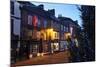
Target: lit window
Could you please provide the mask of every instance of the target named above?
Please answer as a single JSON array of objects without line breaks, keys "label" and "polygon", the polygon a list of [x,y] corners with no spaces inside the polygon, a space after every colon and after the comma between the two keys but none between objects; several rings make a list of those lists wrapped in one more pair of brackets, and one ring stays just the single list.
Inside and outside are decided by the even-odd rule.
[{"label": "lit window", "polygon": [[58,43],[54,43],[53,46],[53,50],[55,51],[59,50],[59,44]]},{"label": "lit window", "polygon": [[57,31],[57,39],[59,39],[59,33]]}]

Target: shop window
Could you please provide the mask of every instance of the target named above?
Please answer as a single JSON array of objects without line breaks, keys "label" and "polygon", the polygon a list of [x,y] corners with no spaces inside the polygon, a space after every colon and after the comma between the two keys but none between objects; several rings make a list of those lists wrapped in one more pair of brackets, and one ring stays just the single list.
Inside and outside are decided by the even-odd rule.
[{"label": "shop window", "polygon": [[54,51],[58,51],[59,49],[59,44],[58,43],[54,43],[53,46]]},{"label": "shop window", "polygon": [[37,53],[38,51],[38,46],[34,44],[32,50],[33,53]]},{"label": "shop window", "polygon": [[51,43],[51,47],[52,51],[58,51],[59,49],[59,43]]}]

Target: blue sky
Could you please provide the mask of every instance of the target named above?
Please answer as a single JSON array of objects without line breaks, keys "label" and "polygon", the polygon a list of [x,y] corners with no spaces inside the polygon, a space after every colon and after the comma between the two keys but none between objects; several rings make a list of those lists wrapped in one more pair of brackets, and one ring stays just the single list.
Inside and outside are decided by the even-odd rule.
[{"label": "blue sky", "polygon": [[33,4],[38,5],[43,4],[44,6],[45,11],[46,10],[51,9],[55,9],[55,14],[57,18],[60,13],[62,16],[71,18],[73,20],[78,20],[78,24],[81,25],[80,13],[79,10],[78,10],[76,5],[68,4],[64,4],[50,3],[42,3],[36,2],[32,2]]}]

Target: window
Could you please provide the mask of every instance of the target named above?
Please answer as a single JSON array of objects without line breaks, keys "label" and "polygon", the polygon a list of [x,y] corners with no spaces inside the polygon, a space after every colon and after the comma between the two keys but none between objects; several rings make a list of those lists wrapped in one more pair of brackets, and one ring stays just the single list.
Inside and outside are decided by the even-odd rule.
[{"label": "window", "polygon": [[59,49],[59,44],[57,43],[53,43],[52,47],[53,45],[53,49],[54,51],[58,51]]},{"label": "window", "polygon": [[40,27],[41,23],[39,18],[38,21],[37,26]]},{"label": "window", "polygon": [[61,29],[63,32],[63,25],[61,25]]},{"label": "window", "polygon": [[51,19],[51,27],[53,28],[54,23]]},{"label": "window", "polygon": [[28,15],[28,24],[31,25],[32,25],[32,16],[30,15]]},{"label": "window", "polygon": [[61,33],[61,38],[63,41],[64,37],[64,33]]},{"label": "window", "polygon": [[13,33],[14,21],[15,20],[11,19],[11,34],[13,34]]},{"label": "window", "polygon": [[73,31],[73,27],[70,27],[70,32],[72,36]]},{"label": "window", "polygon": [[44,20],[44,25],[45,29],[47,26],[47,22],[48,21]]},{"label": "window", "polygon": [[68,27],[66,27],[66,32],[68,32]]},{"label": "window", "polygon": [[57,31],[57,39],[59,39],[59,33]]},{"label": "window", "polygon": [[10,7],[11,9],[11,14],[15,15],[14,14],[14,2],[11,1]]},{"label": "window", "polygon": [[36,36],[39,41],[41,37],[40,38],[41,34],[40,31],[37,31]]},{"label": "window", "polygon": [[61,25],[57,24],[57,30],[59,30],[59,26]]},{"label": "window", "polygon": [[32,30],[27,29],[29,30],[27,30],[27,34],[30,38],[32,35]]},{"label": "window", "polygon": [[54,28],[57,30],[58,30],[58,24],[55,22]]},{"label": "window", "polygon": [[59,33],[57,32],[55,32],[55,39],[59,39]]},{"label": "window", "polygon": [[65,25],[64,27],[64,32],[65,30]]},{"label": "window", "polygon": [[35,15],[34,14],[32,21],[33,19],[33,26],[36,27],[38,22],[38,17]]},{"label": "window", "polygon": [[38,48],[38,46],[39,45],[35,44],[33,45],[32,46],[32,53],[37,53],[38,51],[37,52]]},{"label": "window", "polygon": [[57,33],[55,33],[55,39],[57,39]]},{"label": "window", "polygon": [[43,29],[44,25],[44,18],[40,17],[40,25]]}]

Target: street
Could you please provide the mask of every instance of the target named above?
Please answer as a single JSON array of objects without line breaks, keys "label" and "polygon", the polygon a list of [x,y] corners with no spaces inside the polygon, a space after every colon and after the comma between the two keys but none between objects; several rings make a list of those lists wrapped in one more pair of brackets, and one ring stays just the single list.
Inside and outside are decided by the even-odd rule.
[{"label": "street", "polygon": [[11,66],[13,67],[18,66],[31,65],[36,65],[45,64],[49,64],[62,63],[68,63],[70,58],[70,53],[67,51],[63,52],[60,52],[49,55],[39,56],[41,57],[36,57],[31,59],[18,62],[15,64]]}]

